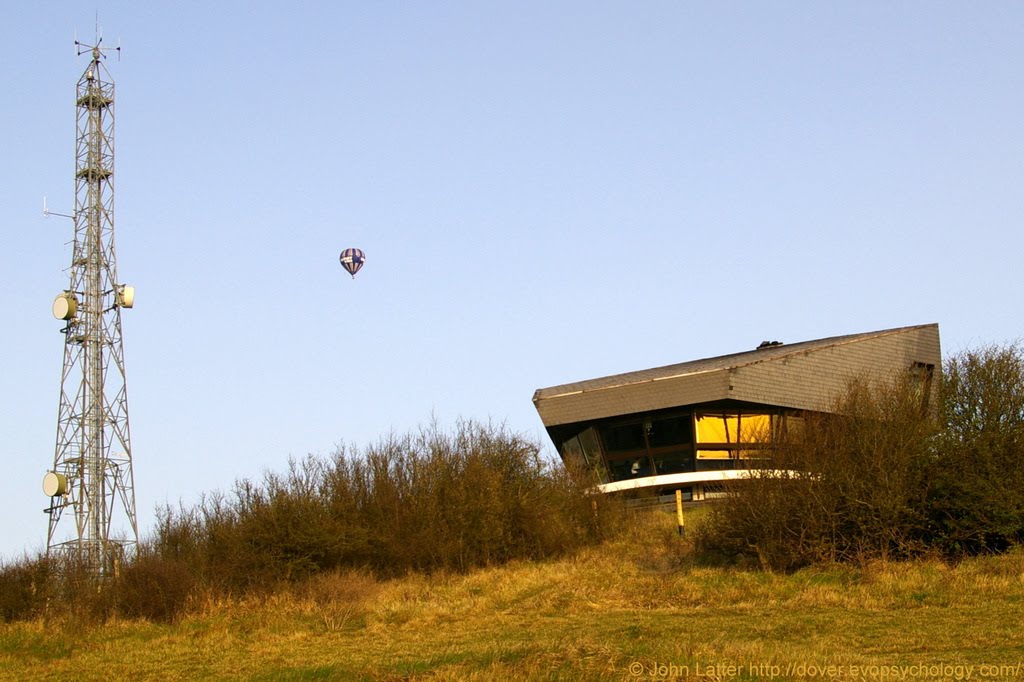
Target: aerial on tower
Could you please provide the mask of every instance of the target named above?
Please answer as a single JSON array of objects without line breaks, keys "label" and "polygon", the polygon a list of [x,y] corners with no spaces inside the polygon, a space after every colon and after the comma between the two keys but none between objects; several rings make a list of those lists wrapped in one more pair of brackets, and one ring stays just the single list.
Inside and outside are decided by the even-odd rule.
[{"label": "aerial on tower", "polygon": [[114,243],[114,84],[104,63],[106,51],[98,35],[95,46],[76,43],[79,55],[87,54],[90,59],[77,84],[76,101],[77,118],[75,192],[73,251],[67,287],[54,299],[52,313],[65,324],[60,330],[64,338],[64,354],[53,465],[43,478],[43,492],[50,497],[46,556],[58,562],[68,561],[102,579],[115,574],[122,559],[137,546],[138,538],[121,316],[122,310],[133,306],[135,290],[118,281]]}]

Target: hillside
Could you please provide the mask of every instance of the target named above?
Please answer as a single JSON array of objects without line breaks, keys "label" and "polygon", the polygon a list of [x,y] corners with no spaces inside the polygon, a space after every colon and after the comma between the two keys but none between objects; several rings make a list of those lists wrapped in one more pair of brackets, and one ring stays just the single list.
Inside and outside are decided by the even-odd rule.
[{"label": "hillside", "polygon": [[552,562],[520,562],[461,575],[416,575],[380,582],[362,573],[332,574],[262,600],[197,603],[193,614],[170,626],[127,620],[86,627],[60,620],[0,625],[0,679],[258,679],[429,679],[434,680],[589,679],[929,679],[1024,679],[1024,630],[1019,626],[1024,597],[1024,552],[971,559],[954,566],[936,562],[814,568],[787,575],[689,565],[684,543],[675,536],[672,517],[659,514],[634,518],[636,529],[622,539]]}]

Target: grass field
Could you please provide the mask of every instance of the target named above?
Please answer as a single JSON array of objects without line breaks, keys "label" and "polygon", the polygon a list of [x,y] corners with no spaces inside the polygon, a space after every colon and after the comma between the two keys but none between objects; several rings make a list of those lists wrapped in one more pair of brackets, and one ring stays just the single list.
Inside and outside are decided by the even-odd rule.
[{"label": "grass field", "polygon": [[1024,552],[974,559],[952,567],[939,562],[823,567],[786,575],[691,566],[669,516],[637,517],[635,530],[621,539],[556,562],[509,564],[465,575],[411,576],[381,583],[362,573],[334,574],[271,598],[241,602],[196,604],[192,614],[173,625],[121,621],[88,627],[61,619],[0,625],[0,678],[21,680],[218,679],[287,680],[377,679],[484,680],[550,679],[607,680],[899,679],[910,680],[987,679],[1024,680]]}]

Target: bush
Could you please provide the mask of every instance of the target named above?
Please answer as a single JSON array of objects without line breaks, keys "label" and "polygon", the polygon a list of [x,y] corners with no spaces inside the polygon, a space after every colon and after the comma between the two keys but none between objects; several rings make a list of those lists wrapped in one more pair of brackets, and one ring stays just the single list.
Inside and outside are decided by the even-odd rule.
[{"label": "bush", "polygon": [[412,570],[463,570],[518,559],[553,557],[598,539],[607,502],[586,496],[584,484],[558,464],[542,459],[538,444],[495,426],[461,421],[450,434],[435,425],[405,436],[390,435],[360,453],[342,447],[328,460],[312,457],[290,462],[286,474],[267,473],[260,482],[240,480],[229,494],[208,495],[195,509],[162,510],[152,548],[161,560],[186,562],[200,584],[219,593],[238,594],[274,590],[282,583],[297,583],[321,572],[368,567],[379,575],[396,575]]},{"label": "bush", "polygon": [[0,565],[0,621],[7,622],[18,620],[28,620],[41,614],[45,601],[45,596],[50,572],[48,563],[42,558],[32,559],[26,556],[19,561]]},{"label": "bush", "polygon": [[0,615],[4,621],[27,620],[37,617],[56,621],[69,620],[78,624],[101,623],[117,612],[116,590],[112,581],[99,582],[85,561],[79,561],[75,554],[49,559],[43,556],[32,559],[27,557],[18,562],[0,567]]},{"label": "bush", "polygon": [[337,464],[347,467],[349,479],[354,482],[354,500],[364,527],[372,531],[367,539],[368,562],[381,573],[442,569],[460,571],[519,558],[541,558],[558,555],[594,538],[596,530],[591,519],[593,511],[582,490],[559,466],[541,460],[538,445],[502,430],[473,423],[460,423],[454,435],[444,434],[435,427],[404,438],[390,438],[369,449],[364,459],[351,459]]},{"label": "bush", "polygon": [[0,615],[5,621],[42,615],[100,623],[114,614],[169,623],[180,617],[195,597],[266,594],[287,586],[317,584],[318,576],[362,575],[367,568],[380,577],[415,571],[462,571],[512,560],[554,557],[601,538],[615,504],[586,494],[587,482],[541,456],[539,444],[499,427],[461,421],[449,434],[435,424],[410,435],[386,437],[361,453],[341,447],[328,459],[313,457],[290,461],[286,473],[266,473],[260,481],[238,480],[229,494],[207,494],[197,506],[158,509],[155,533],[113,579],[98,584],[86,566],[70,561],[56,572],[42,559],[0,566]]},{"label": "bush", "polygon": [[1024,351],[1019,344],[1005,347],[992,346],[953,357],[945,363],[942,391],[942,404],[945,427],[940,440],[928,512],[936,535],[940,537],[944,551],[954,554],[1000,551],[1015,543],[1024,542]]},{"label": "bush", "polygon": [[712,509],[696,538],[698,550],[706,557],[730,560],[745,557],[771,569],[790,570],[818,562],[909,557],[921,552],[925,521],[922,511],[932,450],[931,444],[935,429],[934,419],[923,408],[920,386],[908,375],[886,385],[852,381],[846,394],[834,405],[833,414],[806,415],[802,433],[792,441],[776,441],[771,457],[750,479],[735,483],[726,499]]},{"label": "bush", "polygon": [[834,408],[835,415],[809,415],[800,440],[776,443],[771,461],[753,477],[736,485],[729,496],[712,510],[696,541],[705,560],[753,560],[768,568],[790,570],[815,562],[902,558],[937,552],[951,558],[980,552],[1001,551],[1024,540],[1024,353],[1019,345],[965,352],[946,360],[938,408],[924,409],[922,387],[911,375],[884,385],[853,382]]},{"label": "bush", "polygon": [[181,560],[169,557],[162,557],[148,548],[143,548],[125,568],[108,589],[113,589],[117,613],[132,618],[143,618],[153,622],[174,622],[184,613],[189,600],[197,586],[196,577],[188,564]]}]

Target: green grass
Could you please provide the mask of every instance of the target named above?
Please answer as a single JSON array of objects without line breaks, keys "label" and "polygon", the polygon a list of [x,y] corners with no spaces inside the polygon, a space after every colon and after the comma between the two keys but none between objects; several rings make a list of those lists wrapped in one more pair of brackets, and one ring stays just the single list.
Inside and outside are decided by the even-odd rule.
[{"label": "green grass", "polygon": [[[820,567],[789,575],[696,567],[686,561],[686,544],[674,536],[671,518],[636,519],[637,529],[614,542],[547,564],[523,562],[462,575],[421,576],[378,582],[359,572],[325,576],[300,590],[257,601],[196,603],[192,614],[173,626],[121,621],[87,628],[65,620],[0,625],[0,679],[57,679],[447,680],[557,679],[659,680],[852,679],[855,665],[860,679],[897,679],[895,671],[877,666],[974,666],[972,679],[981,679],[981,666],[1017,666],[985,679],[1024,679],[1024,552],[974,559],[952,567],[939,562]],[[905,668],[903,679],[954,679],[956,669]]]}]

